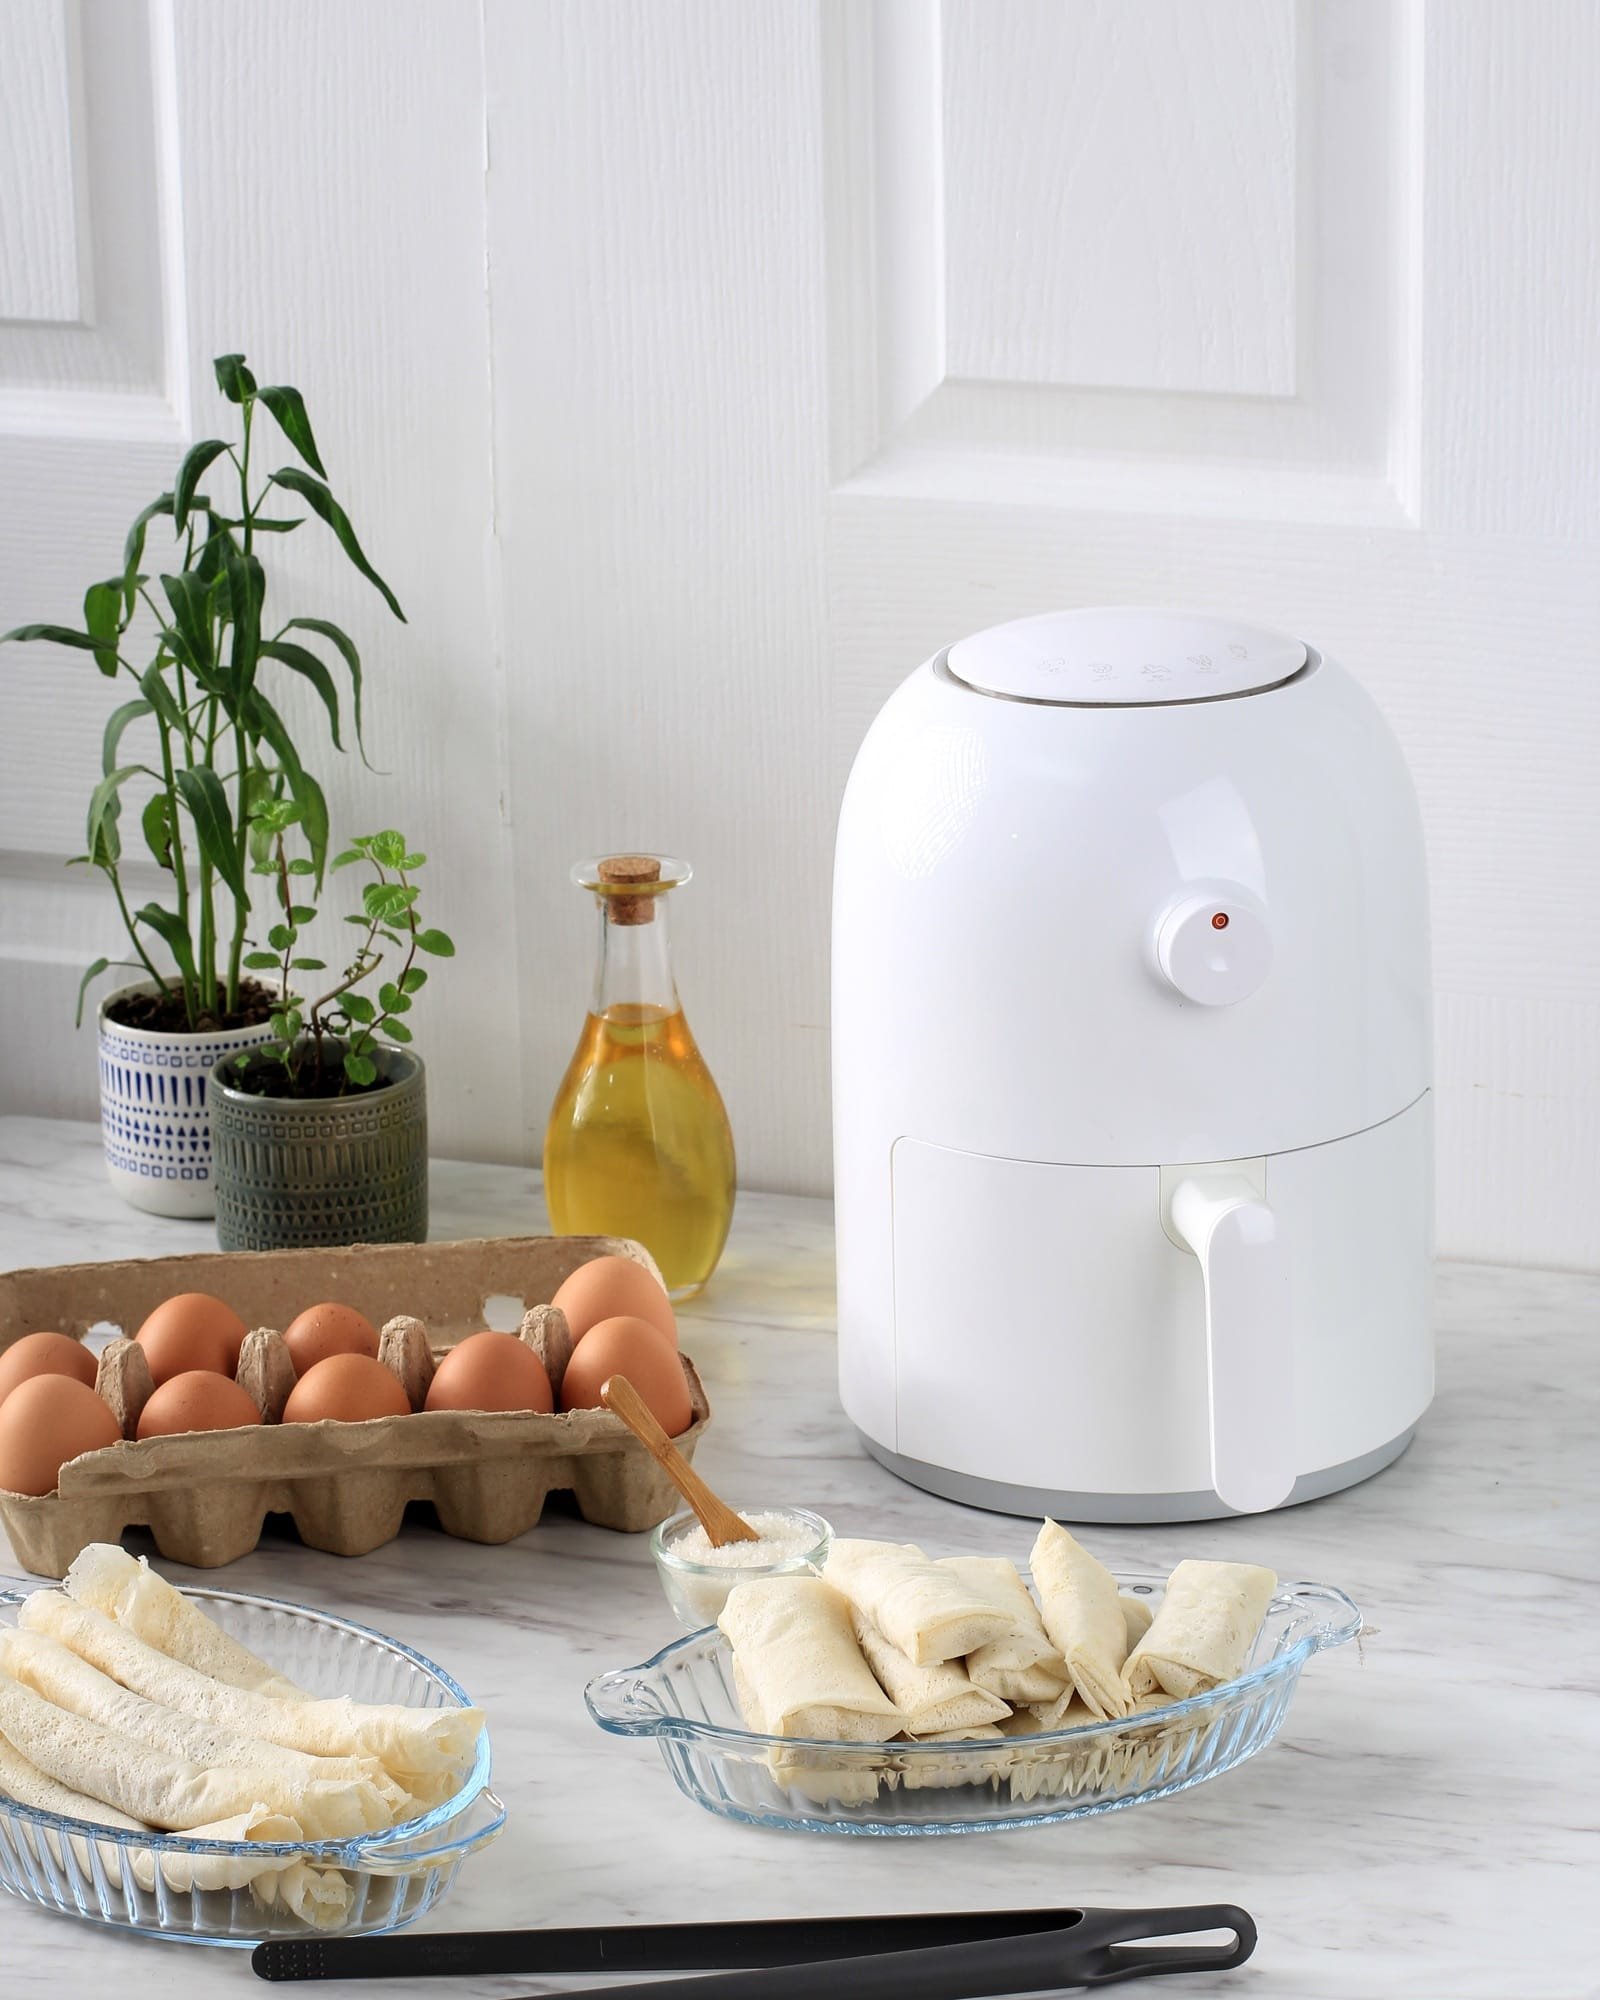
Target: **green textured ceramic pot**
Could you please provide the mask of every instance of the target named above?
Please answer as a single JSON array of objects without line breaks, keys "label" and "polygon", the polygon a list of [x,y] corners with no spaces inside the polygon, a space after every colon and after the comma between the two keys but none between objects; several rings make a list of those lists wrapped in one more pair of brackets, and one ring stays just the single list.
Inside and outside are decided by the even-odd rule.
[{"label": "green textured ceramic pot", "polygon": [[387,1086],[347,1097],[302,1099],[262,1096],[237,1087],[236,1058],[226,1058],[212,1070],[209,1090],[217,1233],[222,1250],[258,1250],[426,1240],[428,1225],[427,1126],[424,1067],[417,1055],[382,1045],[372,1053]]}]

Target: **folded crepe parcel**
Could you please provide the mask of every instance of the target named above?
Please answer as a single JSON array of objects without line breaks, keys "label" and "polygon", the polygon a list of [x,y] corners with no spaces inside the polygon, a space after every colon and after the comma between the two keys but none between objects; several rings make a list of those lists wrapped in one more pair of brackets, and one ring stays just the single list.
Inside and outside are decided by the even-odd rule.
[{"label": "folded crepe parcel", "polygon": [[1063,1528],[1047,1519],[1038,1533],[1031,1556],[1031,1570],[1039,1592],[1044,1627],[1064,1660],[1073,1687],[1096,1718],[1109,1719],[1126,1715],[1133,1703],[1120,1673],[1128,1650],[1128,1633],[1115,1578]]},{"label": "folded crepe parcel", "polygon": [[918,1546],[842,1538],[833,1542],[824,1567],[825,1579],[845,1596],[889,1642],[916,1665],[933,1665],[965,1657],[1008,1636],[1015,1622],[1011,1611],[997,1606],[993,1593],[976,1589],[949,1567],[931,1559]]},{"label": "folded crepe parcel", "polygon": [[1277,1586],[1276,1574],[1262,1566],[1192,1559],[1181,1562],[1172,1572],[1159,1608],[1125,1664],[1125,1680],[1131,1703],[1149,1696],[1159,1688],[1174,1699],[1185,1699],[1235,1678],[1244,1667]]}]

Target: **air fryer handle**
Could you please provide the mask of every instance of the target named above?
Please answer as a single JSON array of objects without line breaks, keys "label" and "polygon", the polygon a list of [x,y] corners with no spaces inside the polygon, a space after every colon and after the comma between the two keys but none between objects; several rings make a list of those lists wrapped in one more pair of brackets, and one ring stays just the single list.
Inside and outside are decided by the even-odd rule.
[{"label": "air fryer handle", "polygon": [[1172,1226],[1200,1262],[1204,1289],[1207,1349],[1211,1470],[1214,1488],[1225,1505],[1243,1514],[1267,1510],[1286,1501],[1298,1476],[1287,1254],[1276,1213],[1243,1179],[1201,1171],[1182,1180],[1171,1195]]}]

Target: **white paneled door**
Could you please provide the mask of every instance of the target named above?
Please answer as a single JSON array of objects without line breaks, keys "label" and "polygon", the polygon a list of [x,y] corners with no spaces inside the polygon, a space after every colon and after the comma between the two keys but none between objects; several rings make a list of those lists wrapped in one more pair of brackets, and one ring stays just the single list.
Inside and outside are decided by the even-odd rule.
[{"label": "white paneled door", "polygon": [[[388,632],[337,567],[296,552],[295,588],[328,593],[375,647],[375,778],[341,772],[336,809],[405,824],[437,856],[462,957],[427,1024],[442,1142],[497,1157],[531,1153],[585,999],[590,937],[565,866],[598,846],[652,843],[696,862],[678,939],[685,999],[729,1102],[751,1184],[827,1185],[827,898],[833,809],[855,744],[889,688],[942,642],[1006,617],[1074,602],[1176,602],[1289,628],[1342,657],[1375,693],[1405,745],[1424,805],[1436,916],[1441,1247],[1477,1257],[1600,1266],[1600,834],[1592,803],[1600,691],[1600,9],[1578,0],[954,0],[358,0],[4,0],[0,102],[0,617],[62,616],[187,437],[215,423],[209,355],[239,345],[305,390],[360,529],[412,618]],[[6,1074],[7,1102],[83,1108],[89,1089],[65,1019],[75,966],[102,946],[90,887],[62,881],[96,763],[93,688],[73,660],[0,660],[7,726],[0,803],[0,999],[38,1059]]]}]

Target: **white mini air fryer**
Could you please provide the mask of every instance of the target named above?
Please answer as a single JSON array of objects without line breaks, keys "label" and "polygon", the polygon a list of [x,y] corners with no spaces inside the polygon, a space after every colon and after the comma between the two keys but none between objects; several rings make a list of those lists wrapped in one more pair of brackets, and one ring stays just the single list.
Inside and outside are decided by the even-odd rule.
[{"label": "white mini air fryer", "polygon": [[1428,908],[1419,814],[1401,751],[1373,703],[1342,667],[1296,639],[1204,616],[1101,608],[1027,618],[957,642],[917,670],[887,702],[860,748],[841,810],[834,881],[833,1040],[840,1384],[844,1408],[876,1458],[922,1488],[989,1509],[1093,1522],[1171,1521],[1259,1511],[1320,1496],[1367,1477],[1399,1456],[1430,1400],[1431,1133]]}]

